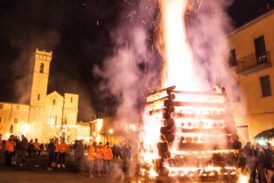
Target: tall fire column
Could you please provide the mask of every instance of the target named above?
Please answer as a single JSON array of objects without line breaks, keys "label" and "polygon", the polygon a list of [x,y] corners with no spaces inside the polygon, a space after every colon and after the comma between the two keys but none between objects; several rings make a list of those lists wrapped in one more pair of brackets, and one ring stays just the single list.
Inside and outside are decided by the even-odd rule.
[{"label": "tall fire column", "polygon": [[[231,113],[227,104],[226,97],[223,93],[209,92],[192,92],[176,91],[175,86],[151,92],[147,98],[147,106],[144,112],[148,115],[144,123],[155,123],[154,128],[149,131],[157,130],[160,131],[158,141],[153,142],[157,144],[141,145],[141,161],[140,174],[142,178],[153,179],[167,177],[175,177],[179,179],[197,181],[210,181],[227,180],[236,181],[237,175],[237,171],[238,149],[241,147],[236,134],[235,125]],[[145,137],[143,141],[152,140]]]}]

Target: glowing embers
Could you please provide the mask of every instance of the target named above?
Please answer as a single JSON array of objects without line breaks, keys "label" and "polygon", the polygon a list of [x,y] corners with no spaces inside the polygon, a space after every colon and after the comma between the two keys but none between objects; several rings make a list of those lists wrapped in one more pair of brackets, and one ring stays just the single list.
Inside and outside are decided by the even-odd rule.
[{"label": "glowing embers", "polygon": [[190,178],[193,180],[199,180],[213,178],[217,180],[221,177],[230,176],[235,173],[235,168],[228,169],[223,167],[234,167],[236,163],[233,158],[233,163],[229,163],[231,159],[237,152],[230,148],[230,140],[233,134],[229,127],[235,125],[229,116],[226,106],[225,96],[222,94],[199,92],[189,92],[175,91],[175,87],[170,87],[158,91],[152,92],[147,99],[147,105],[145,109],[145,113],[144,124],[145,132],[143,137],[144,145],[140,153],[141,159],[141,174],[149,179],[164,176],[186,178]]},{"label": "glowing embers", "polygon": [[237,171],[235,167],[218,167],[214,166],[200,167],[170,167],[166,166],[169,172],[169,176],[174,177],[181,177],[185,179],[183,180],[188,180],[205,182],[210,181],[210,182],[215,181],[213,182],[220,180],[229,180],[233,182],[235,182],[237,178],[236,175],[237,175]]},{"label": "glowing embers", "polygon": [[226,111],[224,108],[216,107],[210,107],[206,106],[202,107],[198,106],[178,106],[180,107],[175,107],[174,111],[176,115],[173,117],[180,117],[184,114],[188,114],[205,115],[224,115]]},{"label": "glowing embers", "polygon": [[180,139],[179,141],[178,141],[183,148],[185,146],[181,144],[189,144],[189,148],[194,148],[193,144],[191,143],[200,144],[206,143],[211,144],[215,144],[215,142],[216,138],[220,138],[223,143],[226,143],[225,138],[226,140],[226,135],[224,134],[219,134],[215,135],[211,134],[193,133],[176,133],[176,136],[181,138]]},{"label": "glowing embers", "polygon": [[177,91],[173,91],[173,93],[172,93],[175,97],[176,101],[180,101],[196,103],[205,103],[203,104],[210,103],[221,103],[221,104],[225,102],[225,99],[223,95],[221,94],[212,94],[204,92],[191,92]]},{"label": "glowing embers", "polygon": [[211,129],[224,129],[225,126],[224,121],[225,120],[210,120],[205,118],[203,119],[182,118],[184,119],[179,119],[174,122],[176,122],[176,126],[178,126],[177,131],[181,131],[186,132],[189,130],[194,129],[195,131],[195,129],[199,131],[206,129],[210,130]]}]

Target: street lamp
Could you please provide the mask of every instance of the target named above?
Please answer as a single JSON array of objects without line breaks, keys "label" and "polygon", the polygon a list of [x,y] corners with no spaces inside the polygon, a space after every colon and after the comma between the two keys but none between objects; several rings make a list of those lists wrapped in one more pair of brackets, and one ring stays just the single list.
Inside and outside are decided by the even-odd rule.
[{"label": "street lamp", "polygon": [[109,129],[109,131],[111,139],[111,145],[112,143],[112,139],[113,129]]}]

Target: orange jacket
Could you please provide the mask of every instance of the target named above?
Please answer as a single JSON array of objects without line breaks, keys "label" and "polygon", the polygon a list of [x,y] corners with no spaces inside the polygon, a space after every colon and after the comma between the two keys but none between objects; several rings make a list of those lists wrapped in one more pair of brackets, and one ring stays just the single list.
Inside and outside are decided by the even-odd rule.
[{"label": "orange jacket", "polygon": [[91,144],[88,149],[88,159],[90,160],[94,160],[96,156],[95,151],[95,149]]},{"label": "orange jacket", "polygon": [[10,152],[14,152],[15,146],[15,142],[13,142],[9,140],[7,140],[5,145],[6,149],[6,151]]},{"label": "orange jacket", "polygon": [[104,159],[104,149],[101,147],[97,147],[96,150],[97,159]]},{"label": "orange jacket", "polygon": [[35,150],[39,150],[40,148],[39,147],[39,143],[38,142],[34,142],[33,145]]},{"label": "orange jacket", "polygon": [[112,149],[108,147],[109,148],[104,148],[104,159],[107,160],[111,160],[112,158]]},{"label": "orange jacket", "polygon": [[54,143],[55,147],[55,153],[58,153],[59,152],[58,145],[59,147],[59,143]]},{"label": "orange jacket", "polygon": [[68,149],[68,145],[65,143],[59,143],[61,144],[57,144],[57,146],[58,152],[63,153],[65,153]]},{"label": "orange jacket", "polygon": [[0,153],[2,150],[3,143],[2,140],[0,140]]}]

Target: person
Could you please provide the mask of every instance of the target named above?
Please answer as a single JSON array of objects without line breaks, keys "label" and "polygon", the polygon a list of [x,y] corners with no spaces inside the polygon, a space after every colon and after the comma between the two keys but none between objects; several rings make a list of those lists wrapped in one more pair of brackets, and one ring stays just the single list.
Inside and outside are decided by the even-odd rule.
[{"label": "person", "polygon": [[118,158],[118,147],[115,143],[112,147],[113,157],[114,158]]},{"label": "person", "polygon": [[41,151],[42,153],[45,149],[45,146],[42,142],[39,146],[38,155],[41,155]]},{"label": "person", "polygon": [[50,143],[48,145],[48,149],[47,147],[48,153],[48,168],[46,168],[50,171],[54,169],[51,168],[53,168],[53,164],[55,157],[55,148],[56,148],[54,143],[54,139],[52,139],[54,138],[50,139]]},{"label": "person", "polygon": [[52,167],[56,167],[57,165],[58,160],[59,156],[59,151],[58,147],[59,143],[59,139],[57,138],[55,138],[54,143],[55,149],[54,156],[54,160],[52,164]]},{"label": "person", "polygon": [[66,153],[68,149],[68,145],[66,144],[65,139],[62,139],[61,143],[60,144],[59,143],[57,147],[58,149],[59,155],[57,168],[60,168],[60,166],[64,168],[65,168],[65,163]]},{"label": "person", "polygon": [[260,144],[257,143],[256,146],[256,168],[258,176],[259,183],[266,183],[265,170],[264,166],[265,160],[265,155],[264,151],[260,145]]},{"label": "person", "polygon": [[109,176],[110,174],[111,163],[112,155],[112,150],[109,145],[109,142],[107,142],[103,152],[104,154],[104,160],[106,175]]},{"label": "person", "polygon": [[104,151],[103,147],[102,142],[99,142],[99,144],[97,148],[96,149],[97,165],[97,171],[99,176],[100,176],[103,170],[104,158],[104,154],[103,150]]},{"label": "person", "polygon": [[89,178],[93,178],[94,176],[94,161],[96,157],[95,150],[96,143],[94,141],[92,144],[92,141],[88,147],[88,160],[89,174]]},{"label": "person", "polygon": [[32,158],[33,152],[34,152],[33,139],[31,139],[28,144],[27,150],[29,158]]},{"label": "person", "polygon": [[1,162],[3,155],[3,145],[2,134],[0,134],[0,162]]},{"label": "person", "polygon": [[34,151],[35,155],[39,155],[40,147],[40,145],[37,138],[36,137],[34,144],[33,142]]},{"label": "person", "polygon": [[266,171],[266,175],[267,183],[273,183],[274,181],[274,153],[272,149],[272,147],[270,143],[267,143],[267,144],[264,149],[265,155],[265,163],[264,163]]},{"label": "person", "polygon": [[249,176],[249,183],[255,183],[256,175],[256,160],[255,153],[253,147],[252,147],[250,142],[247,142],[245,146],[244,146],[242,150],[245,156],[246,160],[246,165],[245,165],[247,169]]},{"label": "person", "polygon": [[21,135],[21,139],[18,144],[17,151],[18,156],[17,159],[17,164],[22,167],[24,165],[25,165],[26,154],[27,152],[28,142],[27,138],[23,135]]},{"label": "person", "polygon": [[129,146],[125,144],[124,143],[122,150],[123,148],[123,169],[125,173],[128,173],[128,171],[130,167],[131,154],[131,150],[130,146]]},{"label": "person", "polygon": [[75,140],[74,149],[74,151],[75,165],[78,172],[80,169],[80,165],[82,161],[82,159],[84,156],[84,148],[83,141],[81,140]]},{"label": "person", "polygon": [[5,165],[7,166],[11,166],[12,162],[12,156],[14,152],[16,144],[15,143],[13,139],[13,138],[12,134],[6,142],[5,145]]}]

